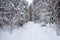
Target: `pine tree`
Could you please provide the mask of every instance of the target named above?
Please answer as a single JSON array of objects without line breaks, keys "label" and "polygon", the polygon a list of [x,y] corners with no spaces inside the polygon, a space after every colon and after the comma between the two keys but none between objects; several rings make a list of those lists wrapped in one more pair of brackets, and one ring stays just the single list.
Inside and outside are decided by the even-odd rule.
[{"label": "pine tree", "polygon": [[9,27],[10,31],[11,33],[14,27],[14,25],[22,26],[24,24],[28,21],[28,2],[25,1],[27,0],[0,0],[0,27],[3,28],[3,26],[7,26],[6,25],[11,27]]},{"label": "pine tree", "polygon": [[35,0],[33,2],[33,13],[34,19],[33,17],[34,21],[44,22],[42,21],[47,22],[49,21],[49,18],[51,14],[52,13],[48,11],[48,4],[49,6],[48,2],[50,1],[46,0],[37,0],[39,1]]}]

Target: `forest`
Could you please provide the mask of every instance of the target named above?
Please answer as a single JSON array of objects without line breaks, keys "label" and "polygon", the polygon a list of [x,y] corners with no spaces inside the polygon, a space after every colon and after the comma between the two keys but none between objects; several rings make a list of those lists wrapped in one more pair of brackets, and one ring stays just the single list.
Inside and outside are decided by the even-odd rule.
[{"label": "forest", "polygon": [[[22,30],[24,33],[25,31],[23,31],[26,26],[26,30],[28,30],[27,32],[30,33],[30,32],[28,32],[29,31],[31,30],[32,33],[32,36],[34,32],[37,33],[37,34],[41,32],[39,30],[42,30],[42,31],[44,30],[45,31],[45,30],[48,31],[49,28],[49,32],[48,33],[50,32],[50,28],[53,30],[54,30],[54,33],[56,33],[57,36],[60,36],[60,0],[33,0],[33,2],[29,5],[28,2],[26,0],[0,0],[0,33],[1,33],[1,31],[5,32],[6,31],[10,32],[12,35],[15,29],[19,30],[20,27],[20,32]],[[44,27],[41,29],[40,27]],[[25,40],[23,38],[21,40]],[[30,40],[30,39],[26,39],[26,40]],[[40,40],[40,39],[36,39],[36,40]],[[36,32],[35,32],[35,29],[36,29]],[[44,32],[42,32],[42,35]],[[53,32],[52,32],[52,35],[53,35]],[[32,40],[35,40],[35,39],[32,39]],[[40,27],[38,25],[40,25]],[[32,28],[33,30],[31,30]],[[23,34],[24,36],[25,34]],[[59,37],[58,39],[60,39]],[[34,35],[33,38],[34,38]],[[0,39],[3,40],[3,39]],[[11,39],[14,40],[14,39]],[[48,27],[46,28],[46,27]],[[27,28],[29,28],[27,29]],[[49,40],[51,40],[49,39]],[[34,26],[33,25],[34,25]],[[40,29],[39,29],[40,28]],[[45,28],[45,29],[44,29]],[[29,30],[28,29],[29,29]],[[37,31],[38,30],[38,31]],[[32,31],[33,31],[33,32]],[[39,31],[39,32],[38,31]],[[18,34],[17,34],[18,35]],[[30,36],[30,35],[29,35]],[[1,37],[0,37],[1,38]],[[9,39],[8,39],[9,40]],[[18,39],[17,40],[18,40]],[[41,40],[42,40],[42,39]],[[48,40],[48,39],[47,39]],[[53,40],[53,39],[52,39]],[[56,40],[57,40],[57,39]]]}]

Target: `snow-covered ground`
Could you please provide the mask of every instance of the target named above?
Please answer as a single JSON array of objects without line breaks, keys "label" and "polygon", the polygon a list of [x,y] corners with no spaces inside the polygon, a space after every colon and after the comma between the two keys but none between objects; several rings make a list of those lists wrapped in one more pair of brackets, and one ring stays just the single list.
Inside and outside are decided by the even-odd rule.
[{"label": "snow-covered ground", "polygon": [[24,25],[24,26],[17,29],[14,29],[12,34],[7,31],[3,32],[1,30],[0,35],[0,40],[60,40],[60,36],[57,36],[55,32],[52,28],[49,27],[49,25],[42,27],[42,25],[41,24],[43,23],[38,24],[39,23],[29,22]]}]

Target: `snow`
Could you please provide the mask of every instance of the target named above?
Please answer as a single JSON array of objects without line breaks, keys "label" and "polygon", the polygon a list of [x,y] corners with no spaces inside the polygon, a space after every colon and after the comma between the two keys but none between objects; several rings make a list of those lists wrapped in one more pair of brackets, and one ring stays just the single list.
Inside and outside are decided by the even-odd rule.
[{"label": "snow", "polygon": [[12,34],[7,31],[3,32],[4,31],[0,31],[0,40],[60,40],[60,36],[57,36],[55,32],[52,28],[48,27],[51,25],[47,24],[45,25],[47,26],[42,27],[42,23],[38,24],[39,23],[29,22],[24,25],[24,26],[17,29],[14,29],[12,33]]},{"label": "snow", "polygon": [[28,5],[29,5],[34,1],[32,0],[25,0],[28,1]]}]

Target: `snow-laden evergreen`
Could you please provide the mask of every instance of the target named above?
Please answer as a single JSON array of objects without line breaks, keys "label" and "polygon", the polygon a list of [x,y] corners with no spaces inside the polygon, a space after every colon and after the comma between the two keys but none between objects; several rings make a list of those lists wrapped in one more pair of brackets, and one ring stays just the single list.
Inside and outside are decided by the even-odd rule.
[{"label": "snow-laden evergreen", "polygon": [[[23,25],[23,21],[25,24],[27,20],[28,22],[28,2],[25,0],[0,0],[1,1],[0,6],[0,19],[1,23],[0,21],[0,26],[7,25],[11,25],[9,26],[16,25]],[[18,21],[18,22],[17,23],[17,21]],[[20,22],[19,23],[19,21],[20,21]]]},{"label": "snow-laden evergreen", "polygon": [[[34,1],[34,3],[32,5],[32,9],[33,9],[32,13],[33,17],[32,16],[33,21],[45,22],[49,22],[52,12],[49,12],[48,9],[49,6],[47,5],[49,5],[46,1],[40,0],[38,2],[35,0]],[[36,2],[35,3],[35,1],[36,1]]]}]

